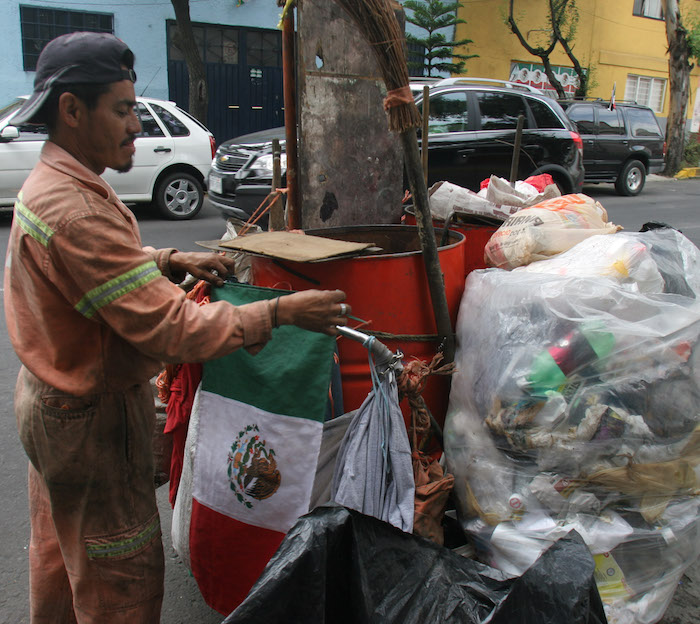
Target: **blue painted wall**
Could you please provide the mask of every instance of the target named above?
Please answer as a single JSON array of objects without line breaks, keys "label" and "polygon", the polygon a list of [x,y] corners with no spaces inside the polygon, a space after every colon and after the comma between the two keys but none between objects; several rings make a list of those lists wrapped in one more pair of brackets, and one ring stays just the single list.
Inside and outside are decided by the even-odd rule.
[{"label": "blue painted wall", "polygon": [[[3,11],[3,18],[0,22],[0,58],[4,59],[0,67],[0,83],[2,87],[1,105],[17,95],[31,93],[33,86],[34,72],[24,72],[23,67],[19,5],[114,14],[114,34],[124,40],[135,53],[138,81],[135,87],[139,95],[146,88],[145,96],[168,99],[166,29],[166,20],[175,18],[170,0],[122,0],[118,2],[103,0],[93,0],[89,4],[85,2],[56,2],[0,0],[10,11]],[[277,26],[281,9],[277,8],[272,0],[248,0],[241,6],[236,6],[235,0],[190,0],[190,14],[193,22],[273,29]]]},{"label": "blue painted wall", "polygon": [[[23,70],[20,16],[19,5],[112,14],[114,18],[114,34],[124,40],[135,53],[138,79],[136,86],[137,94],[164,99],[168,99],[166,21],[175,17],[170,0],[93,0],[89,2],[49,2],[38,0],[0,0],[7,9],[0,21],[0,58],[4,60],[0,65],[1,105],[22,94],[29,94],[33,89],[34,72]],[[242,6],[236,6],[236,0],[190,0],[190,14],[193,22],[273,29],[277,27],[281,10],[273,0],[246,0]],[[407,30],[415,31],[415,27],[407,23]]]}]

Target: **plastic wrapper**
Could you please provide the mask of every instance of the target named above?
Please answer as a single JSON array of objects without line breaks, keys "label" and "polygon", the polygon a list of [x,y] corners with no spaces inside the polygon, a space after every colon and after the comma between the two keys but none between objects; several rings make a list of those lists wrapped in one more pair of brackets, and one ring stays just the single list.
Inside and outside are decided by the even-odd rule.
[{"label": "plastic wrapper", "polygon": [[572,194],[553,198],[516,212],[507,219],[492,236],[485,248],[486,265],[506,269],[511,269],[551,257],[568,250],[583,240],[595,235],[616,233],[620,228],[608,221],[607,213],[601,204],[589,196],[582,194]]},{"label": "plastic wrapper", "polygon": [[429,190],[431,214],[437,219],[446,220],[453,213],[463,218],[474,217],[492,219],[503,222],[512,214],[524,208],[561,195],[560,191],[549,174],[528,177],[527,181],[517,181],[513,187],[506,179],[495,176],[491,176],[482,189],[477,193],[449,182],[442,181],[434,184]]},{"label": "plastic wrapper", "polygon": [[583,538],[596,560],[596,579],[611,624],[651,624],[661,618],[685,569],[700,555],[700,315],[700,252],[686,237],[670,228],[641,233],[621,233],[590,238],[560,256],[509,272],[492,268],[469,274],[457,324],[458,349],[445,430],[445,452],[448,469],[454,476],[460,521],[485,562],[513,574],[522,574],[554,539],[574,528]]},{"label": "plastic wrapper", "polygon": [[223,624],[331,624],[357,623],[408,624],[445,623],[452,624],[605,624],[602,604],[595,588],[593,560],[579,536],[572,533],[553,544],[523,576],[513,579],[499,571],[457,554],[428,540],[401,531],[376,519],[342,507],[322,507],[301,518],[288,534],[243,603],[225,620]]}]

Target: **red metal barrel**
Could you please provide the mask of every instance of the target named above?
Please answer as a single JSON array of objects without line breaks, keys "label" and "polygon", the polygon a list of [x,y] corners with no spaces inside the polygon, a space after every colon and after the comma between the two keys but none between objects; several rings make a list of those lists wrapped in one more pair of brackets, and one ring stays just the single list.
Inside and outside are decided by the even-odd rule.
[{"label": "red metal barrel", "polygon": [[[429,362],[437,351],[436,341],[414,341],[407,337],[434,336],[436,329],[417,227],[404,225],[371,225],[309,230],[307,234],[354,242],[371,242],[383,251],[359,257],[304,263],[277,260],[258,256],[252,256],[253,281],[256,285],[295,290],[314,288],[344,290],[353,315],[371,323],[361,328],[405,337],[400,339],[380,338],[392,351],[402,350],[407,361],[414,356]],[[359,407],[371,389],[367,349],[347,338],[340,338],[339,347],[344,406],[346,412]],[[447,244],[437,248],[444,279],[447,302],[453,328],[464,288],[464,236],[457,232],[451,232]],[[428,381],[423,397],[438,422],[442,425],[446,412],[449,386],[446,378],[434,377]],[[349,325],[353,327],[358,324],[351,319]]]},{"label": "red metal barrel", "polygon": [[[493,223],[486,222],[482,223],[469,223],[465,217],[455,214],[448,229],[461,232],[466,238],[463,248],[465,257],[465,275],[476,269],[487,268],[484,258],[484,249],[490,238],[499,226],[495,219]],[[403,220],[408,225],[415,225],[416,221],[415,216],[412,211],[412,207],[407,207],[405,211]],[[433,219],[435,229],[441,231],[445,224],[443,220]]]}]

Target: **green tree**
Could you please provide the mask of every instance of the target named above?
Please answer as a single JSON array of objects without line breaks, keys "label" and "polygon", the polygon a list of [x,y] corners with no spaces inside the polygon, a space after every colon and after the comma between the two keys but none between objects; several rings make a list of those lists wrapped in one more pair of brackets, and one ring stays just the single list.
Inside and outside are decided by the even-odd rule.
[{"label": "green tree", "polygon": [[474,41],[467,39],[453,41],[448,39],[440,30],[454,25],[466,23],[466,21],[456,16],[457,9],[463,6],[460,1],[444,3],[439,0],[404,0],[403,7],[410,10],[412,14],[406,14],[406,21],[426,31],[426,36],[421,38],[407,33],[407,41],[423,46],[426,52],[423,63],[410,63],[411,67],[422,69],[425,75],[432,76],[434,70],[438,73],[461,74],[465,73],[465,61],[479,56],[475,54],[461,54],[456,52],[455,48],[468,46]]}]

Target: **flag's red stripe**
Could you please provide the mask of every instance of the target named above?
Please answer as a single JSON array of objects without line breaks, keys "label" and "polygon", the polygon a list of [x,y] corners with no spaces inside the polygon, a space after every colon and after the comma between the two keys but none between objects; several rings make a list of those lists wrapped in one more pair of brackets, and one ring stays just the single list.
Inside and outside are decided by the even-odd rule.
[{"label": "flag's red stripe", "polygon": [[241,603],[278,547],[284,537],[283,533],[246,524],[212,510],[193,498],[190,532],[190,548],[191,568],[203,597],[208,605],[222,614],[227,615]]}]

